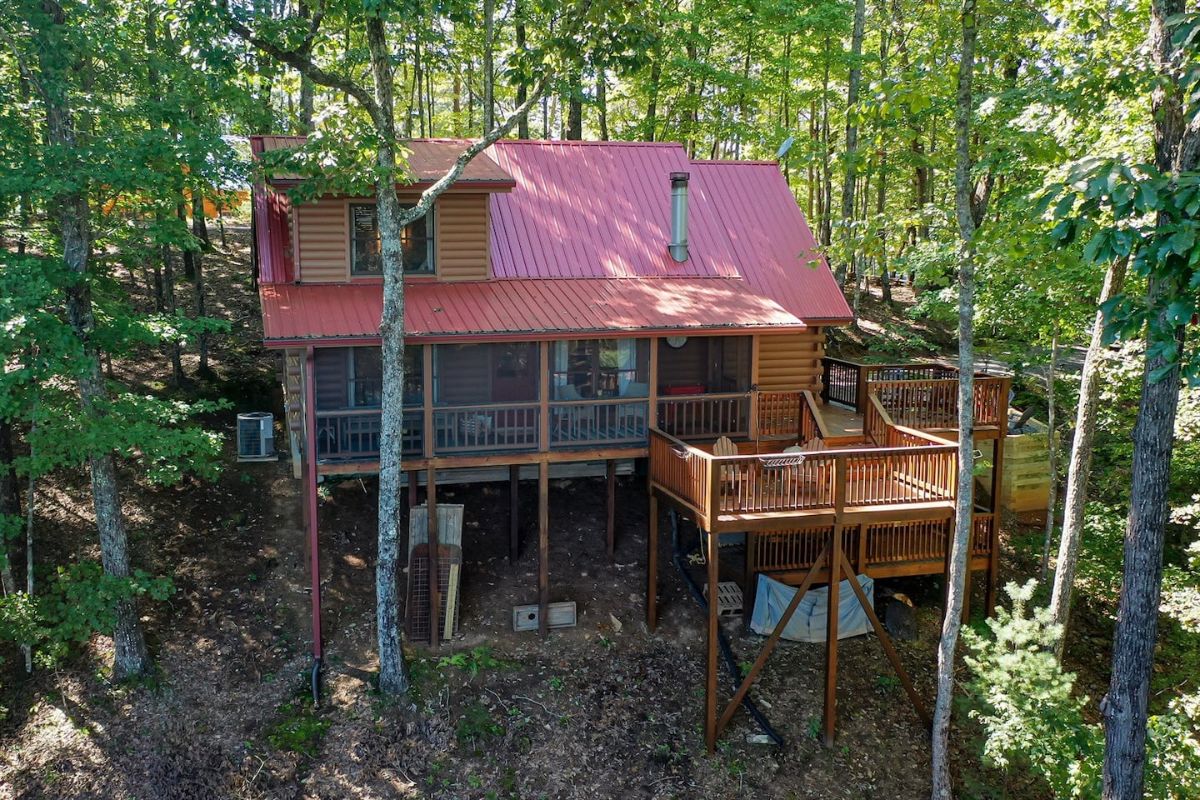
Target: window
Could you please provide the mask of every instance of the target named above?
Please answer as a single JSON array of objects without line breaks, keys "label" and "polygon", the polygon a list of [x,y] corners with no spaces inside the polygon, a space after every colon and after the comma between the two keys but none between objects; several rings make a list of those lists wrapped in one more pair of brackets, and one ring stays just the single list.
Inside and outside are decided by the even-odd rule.
[{"label": "window", "polygon": [[434,353],[435,391],[435,403],[440,406],[467,405],[515,402],[532,402],[538,400],[538,351],[535,343],[503,342],[499,343],[456,345],[437,345]]},{"label": "window", "polygon": [[[382,401],[383,362],[380,347],[353,347],[349,348],[322,348],[315,351],[315,385],[317,408],[323,410],[354,408],[380,408]],[[407,345],[405,349],[405,365],[403,403],[407,407],[420,407],[423,402],[423,365],[422,348],[418,345]]]},{"label": "window", "polygon": [[[382,275],[381,247],[375,203],[357,203],[350,205],[351,237],[351,275]],[[403,229],[401,239],[403,269],[406,274],[434,274],[434,241],[429,232],[433,223],[432,211]]]},{"label": "window", "polygon": [[555,342],[552,375],[555,399],[562,400],[621,397],[645,397],[648,393],[648,339],[592,339]]}]

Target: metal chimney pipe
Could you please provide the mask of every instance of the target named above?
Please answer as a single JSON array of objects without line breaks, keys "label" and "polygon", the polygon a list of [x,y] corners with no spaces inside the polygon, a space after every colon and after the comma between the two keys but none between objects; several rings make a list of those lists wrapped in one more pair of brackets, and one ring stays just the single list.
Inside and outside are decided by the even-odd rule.
[{"label": "metal chimney pipe", "polygon": [[671,240],[668,248],[673,261],[681,263],[688,260],[688,192],[689,172],[673,172],[670,174],[672,203],[672,221]]}]

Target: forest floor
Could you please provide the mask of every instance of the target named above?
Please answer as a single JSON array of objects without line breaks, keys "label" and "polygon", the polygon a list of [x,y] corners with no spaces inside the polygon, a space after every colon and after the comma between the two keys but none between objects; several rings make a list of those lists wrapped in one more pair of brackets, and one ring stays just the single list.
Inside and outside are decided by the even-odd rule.
[{"label": "forest floor", "polygon": [[[553,481],[551,489],[551,600],[576,600],[579,624],[544,637],[511,631],[512,605],[536,600],[536,548],[531,544],[534,492],[522,486],[523,542],[517,563],[507,563],[508,485],[444,486],[438,501],[465,505],[461,635],[434,652],[417,646],[408,650],[414,685],[411,703],[386,703],[373,690],[375,484],[353,478],[326,486],[321,503],[326,659],[323,703],[315,710],[307,700],[310,596],[299,488],[288,463],[235,464],[230,440],[226,467],[219,481],[156,489],[129,472],[123,478],[124,505],[137,565],[174,578],[176,591],[170,602],[142,609],[159,674],[144,686],[113,686],[106,677],[112,641],[99,636],[70,663],[25,678],[18,654],[5,653],[0,730],[0,800],[11,798],[588,798],[919,798],[928,796],[929,742],[873,637],[842,641],[837,746],[824,748],[814,736],[821,716],[824,658],[822,645],[781,644],[753,694],[787,744],[780,749],[747,741],[758,730],[739,712],[713,757],[705,756],[702,733],[703,619],[662,550],[662,618],[653,636],[643,623],[646,505],[643,483],[633,476],[618,479],[617,556],[610,562],[603,548],[604,490],[601,478]],[[232,332],[213,338],[213,367],[220,378],[190,386],[190,395],[226,396],[235,406],[207,422],[231,438],[235,411],[279,408],[275,361],[262,347],[257,295],[250,290],[247,230],[230,228],[227,245],[205,259],[211,313],[230,321]],[[39,487],[36,528],[38,560],[49,565],[96,555],[88,483],[82,471],[65,471]],[[915,636],[896,645],[922,696],[932,699],[940,617],[940,580],[894,582],[917,603]],[[955,762],[970,796],[1039,797],[1026,781],[981,769],[967,733]],[[167,392],[165,358],[152,352],[136,363],[115,364],[117,378],[149,391]],[[751,661],[761,640],[744,632],[740,619],[725,624],[741,660]],[[864,314],[883,328],[890,310],[869,299]],[[932,329],[925,339],[947,347],[953,337]],[[144,286],[130,278],[130,294],[144,298]]]}]

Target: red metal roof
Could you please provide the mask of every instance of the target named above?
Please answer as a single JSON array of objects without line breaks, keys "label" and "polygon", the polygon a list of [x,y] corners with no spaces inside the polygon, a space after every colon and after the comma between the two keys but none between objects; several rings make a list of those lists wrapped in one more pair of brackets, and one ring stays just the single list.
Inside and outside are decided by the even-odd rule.
[{"label": "red metal roof", "polygon": [[[852,315],[778,166],[770,162],[690,161],[682,145],[661,143],[508,141],[499,142],[490,150],[493,166],[516,183],[511,192],[490,195],[490,251],[493,280],[455,283],[413,281],[406,283],[406,333],[411,336],[550,335],[555,333],[720,328],[791,328],[848,322]],[[264,327],[268,342],[347,338],[377,338],[382,301],[380,283],[285,285],[287,270],[262,270]],[[689,259],[681,264],[670,259],[670,172],[689,171]],[[440,139],[436,152],[447,158],[464,144]]]},{"label": "red metal roof", "polygon": [[[405,328],[406,336],[444,339],[485,334],[531,338],[561,334],[631,334],[642,331],[694,331],[700,329],[764,328],[802,330],[805,323],[738,279],[676,279],[583,279],[551,280],[521,279],[448,283],[427,281],[407,284],[405,291]],[[353,339],[378,340],[383,298],[379,282],[342,284],[265,284],[260,287],[265,339],[272,344],[318,340]]]},{"label": "red metal roof", "polygon": [[253,215],[255,223],[255,241],[260,281],[264,283],[280,283],[293,281],[295,275],[291,248],[289,220],[290,214],[290,201],[287,195],[264,184],[256,184],[253,189]]}]

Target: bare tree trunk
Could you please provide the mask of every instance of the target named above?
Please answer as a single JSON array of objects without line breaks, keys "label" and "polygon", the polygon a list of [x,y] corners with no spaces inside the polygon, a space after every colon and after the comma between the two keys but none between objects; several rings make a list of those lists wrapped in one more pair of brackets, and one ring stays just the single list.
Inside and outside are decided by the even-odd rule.
[{"label": "bare tree trunk", "polygon": [[[518,53],[523,53],[526,45],[526,28],[524,14],[524,4],[522,0],[514,0],[514,16],[515,26],[514,30],[515,46]],[[518,79],[516,94],[516,100],[518,107],[524,106],[528,98],[528,85],[523,73]],[[528,113],[522,115],[518,121],[517,134],[518,139],[528,139],[530,135]]]},{"label": "bare tree trunk", "polygon": [[[314,83],[306,76],[301,73],[300,88],[300,96],[298,120],[300,132],[306,134],[311,133],[313,129],[314,103]],[[308,21],[311,17],[311,10],[307,0],[299,0],[297,10],[300,17]],[[306,47],[303,51],[306,57],[310,55],[311,49]]]},{"label": "bare tree trunk", "polygon": [[1047,579],[1049,571],[1049,558],[1055,526],[1056,514],[1058,473],[1057,466],[1057,444],[1055,440],[1056,426],[1056,400],[1055,393],[1058,352],[1058,336],[1056,332],[1053,337],[1046,378],[1049,469],[1049,479],[1048,506],[1044,529],[1044,539],[1040,565],[1040,580],[1044,583]]},{"label": "bare tree trunk", "polygon": [[961,621],[970,537],[973,524],[974,376],[973,332],[975,259],[974,248],[975,225],[972,208],[971,160],[969,146],[970,122],[973,105],[972,87],[977,33],[976,0],[963,0],[961,9],[962,43],[957,85],[955,118],[956,140],[955,206],[960,237],[959,272],[959,408],[958,487],[955,528],[948,567],[946,605],[938,654],[937,689],[932,732],[932,800],[950,800],[953,791],[949,760],[951,715],[953,702],[955,656]]},{"label": "bare tree trunk", "polygon": [[[46,112],[46,135],[49,143],[67,153],[77,152],[76,136],[68,89],[71,51],[61,43],[72,40],[60,30],[66,25],[65,11],[53,0],[43,0],[40,13],[32,15],[41,76],[40,85]],[[90,454],[92,492],[103,567],[108,576],[125,579],[130,576],[129,556],[112,451],[97,451]],[[94,424],[101,416],[107,393],[96,347],[92,335],[95,325],[88,282],[80,280],[66,290],[67,317],[73,331],[83,346],[84,363],[79,366],[77,382],[83,419]],[[90,255],[90,212],[87,197],[82,188],[70,184],[50,205],[58,225],[64,262],[80,279],[87,275]],[[119,600],[115,604],[113,680],[121,681],[147,673],[152,668],[133,600]]]},{"label": "bare tree trunk", "polygon": [[380,691],[391,696],[408,692],[409,679],[400,641],[399,628],[397,568],[400,522],[402,465],[400,456],[403,426],[404,342],[404,309],[401,212],[395,183],[396,169],[393,77],[382,17],[368,16],[366,28],[375,88],[375,99],[380,112],[382,127],[377,155],[378,175],[376,188],[384,284],[384,299],[381,326],[383,365],[378,514],[378,538],[376,572],[377,631],[380,666]]},{"label": "bare tree trunk", "polygon": [[[1181,383],[1180,362],[1184,348],[1185,327],[1173,321],[1168,306],[1177,298],[1187,296],[1185,256],[1171,252],[1168,263],[1154,268],[1148,284],[1149,308],[1156,311],[1148,338],[1138,418],[1133,432],[1132,493],[1124,546],[1123,579],[1114,639],[1110,687],[1100,706],[1105,726],[1104,800],[1134,800],[1143,796],[1149,697],[1161,594],[1164,534],[1169,515],[1168,498],[1175,420]],[[1155,145],[1155,165],[1162,175],[1185,175],[1196,170],[1200,159],[1200,131],[1185,112],[1186,102],[1176,75],[1179,45],[1173,39],[1167,23],[1191,6],[1182,0],[1152,0],[1149,41],[1157,78],[1152,98]],[[1167,214],[1158,214],[1156,237],[1166,237],[1174,223]]]},{"label": "bare tree trunk", "polygon": [[[193,188],[192,197],[192,234],[201,244],[202,251],[211,250],[207,229],[204,208],[203,196],[199,190]],[[195,309],[197,320],[206,317],[206,292],[203,268],[203,256],[197,251],[193,256],[195,299]],[[198,337],[198,352],[199,356],[198,375],[205,379],[211,377],[212,373],[209,364],[209,334],[205,331],[201,331]]]},{"label": "bare tree trunk", "polygon": [[563,138],[569,140],[582,140],[583,136],[582,127],[582,102],[583,98],[582,77],[582,63],[578,61],[572,65],[568,83],[567,112],[563,133]]},{"label": "bare tree trunk", "polygon": [[[165,311],[168,315],[173,317],[177,312],[176,290],[172,259],[169,245],[163,244],[160,249],[163,268],[163,282]],[[181,359],[181,345],[178,338],[173,338],[168,345],[172,369],[172,384],[177,387],[181,386],[185,380]]]},{"label": "bare tree trunk", "polygon": [[484,41],[483,64],[484,78],[483,111],[483,134],[490,132],[495,126],[494,80],[495,76],[494,64],[495,0],[483,0],[484,28],[485,32]]},{"label": "bare tree trunk", "polygon": [[[1063,635],[1056,644],[1056,655],[1061,662],[1065,646],[1066,631],[1069,621],[1075,571],[1082,539],[1088,480],[1091,463],[1100,389],[1101,367],[1104,349],[1103,339],[1104,313],[1098,309],[1082,371],[1074,438],[1071,451],[1064,505],[1063,526],[1056,563],[1050,610],[1055,623],[1063,626]],[[1122,292],[1128,260],[1124,258],[1113,261],[1107,272],[1099,303],[1100,307]]]},{"label": "bare tree trunk", "polygon": [[851,253],[851,224],[854,214],[858,128],[856,116],[862,69],[861,60],[865,20],[865,0],[856,0],[851,43],[850,63],[846,107],[846,124],[845,173],[843,185],[841,218],[843,227],[842,236],[848,247],[838,265],[836,275],[839,285],[845,281]]},{"label": "bare tree trunk", "polygon": [[822,147],[822,206],[824,210],[820,226],[820,244],[827,249],[832,244],[832,180],[830,164],[831,156],[830,141],[829,108],[830,65],[831,53],[830,37],[826,35],[824,42],[824,64],[822,84],[822,121],[821,125]]},{"label": "bare tree trunk", "polygon": [[[0,532],[12,529],[19,532],[19,522],[21,514],[21,505],[20,490],[13,465],[14,453],[12,440],[13,434],[12,425],[6,420],[0,420],[0,518],[5,522],[0,527]],[[15,593],[16,587],[10,556],[9,541],[0,534],[0,586],[6,596]]]},{"label": "bare tree trunk", "polygon": [[599,139],[606,142],[609,138],[607,104],[607,79],[604,67],[597,67],[596,86],[596,98],[598,117]]}]

